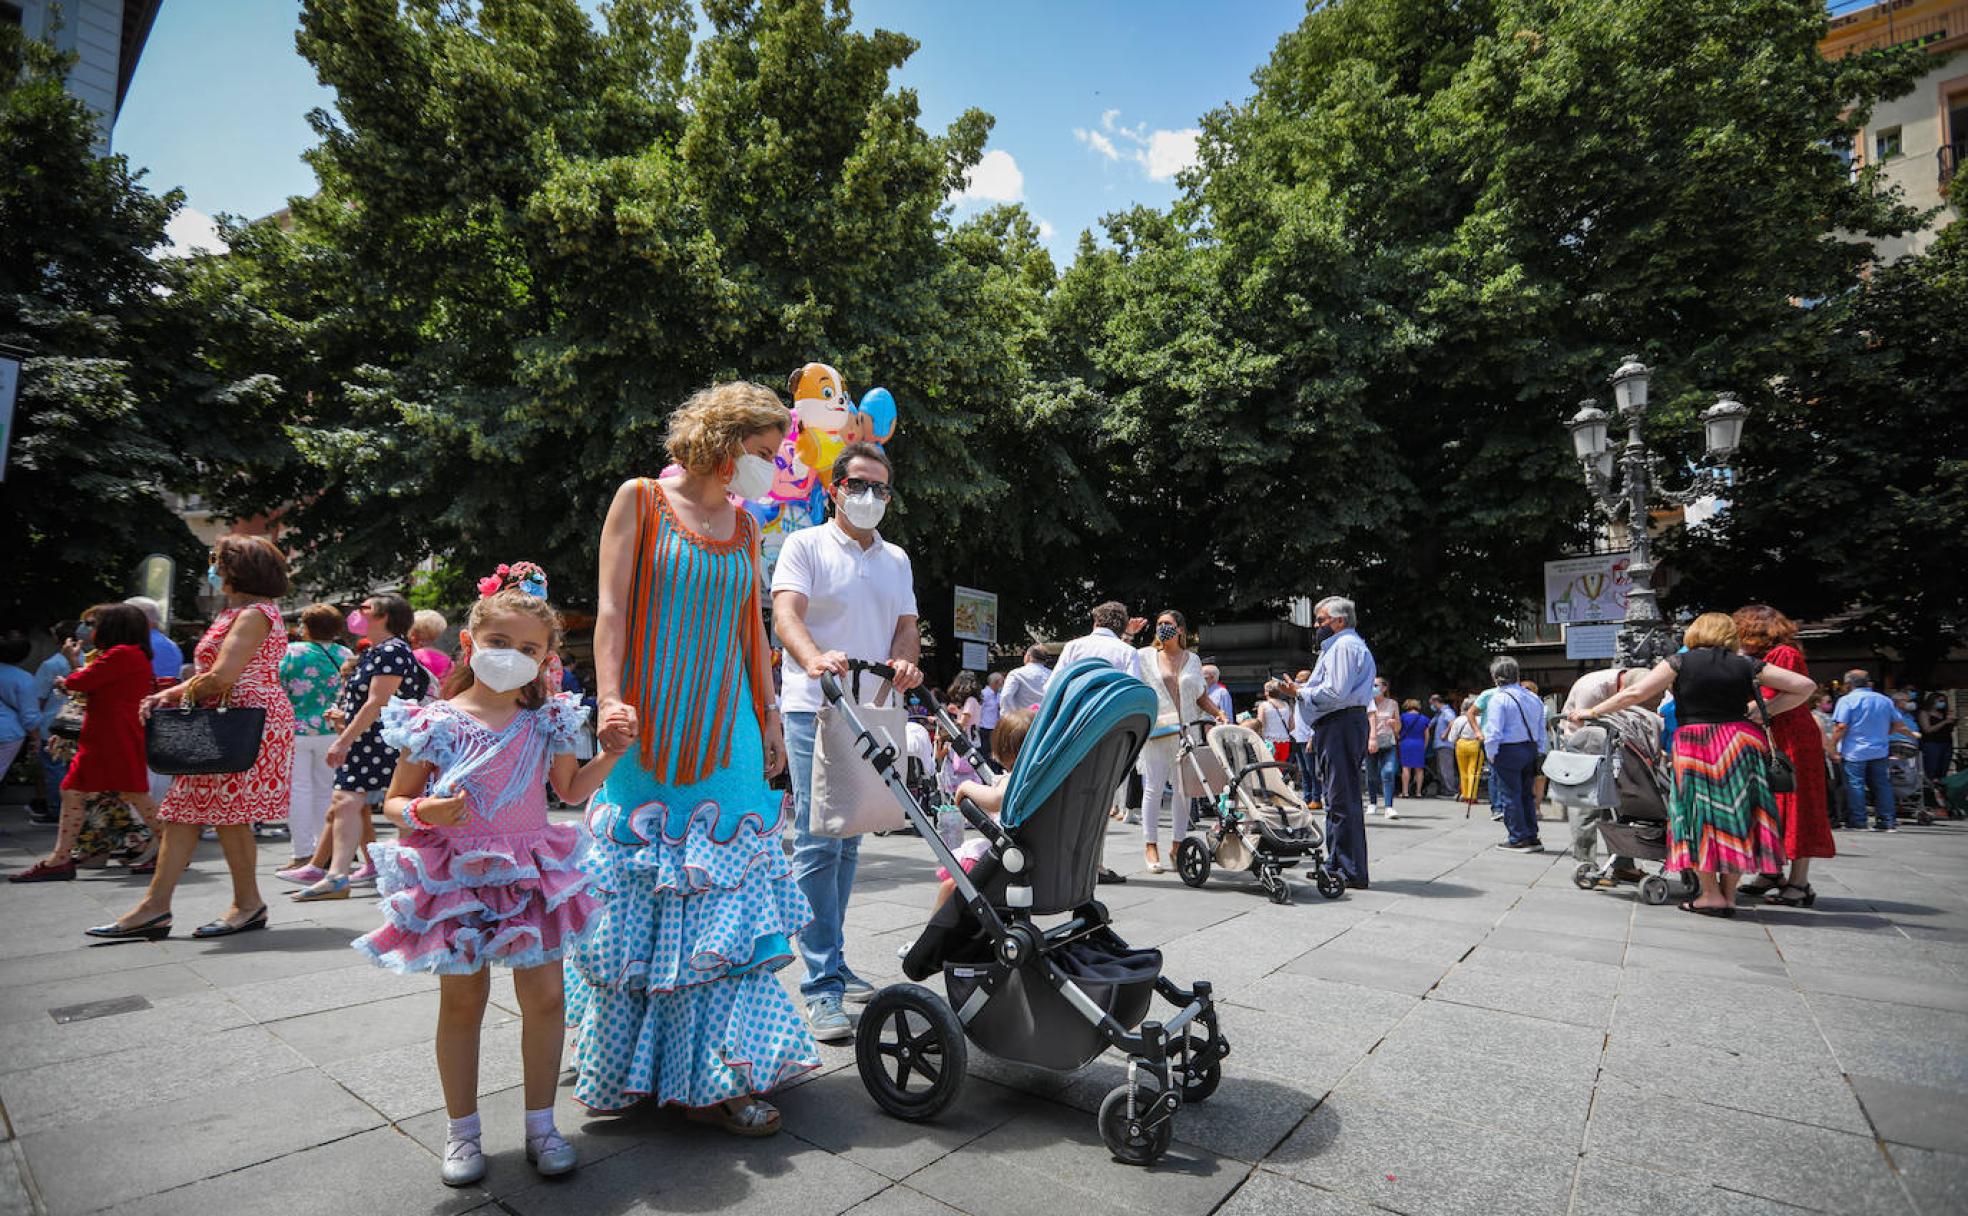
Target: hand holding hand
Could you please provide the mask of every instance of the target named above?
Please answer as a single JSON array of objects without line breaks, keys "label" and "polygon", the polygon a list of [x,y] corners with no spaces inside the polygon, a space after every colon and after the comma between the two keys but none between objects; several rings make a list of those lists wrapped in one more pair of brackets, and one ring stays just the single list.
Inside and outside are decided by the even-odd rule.
[{"label": "hand holding hand", "polygon": [[638,716],[633,708],[621,702],[612,702],[603,710],[598,731],[598,742],[605,753],[612,755],[623,755],[632,747],[636,738],[638,726]]}]

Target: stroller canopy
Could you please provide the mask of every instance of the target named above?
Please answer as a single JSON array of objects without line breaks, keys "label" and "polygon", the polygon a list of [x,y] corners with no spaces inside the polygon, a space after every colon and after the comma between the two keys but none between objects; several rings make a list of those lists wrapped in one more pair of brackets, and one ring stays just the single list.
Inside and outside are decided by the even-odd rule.
[{"label": "stroller canopy", "polygon": [[1030,728],[1010,776],[1000,821],[1009,830],[1029,819],[1097,745],[1129,717],[1142,717],[1153,723],[1158,708],[1155,693],[1138,678],[1095,660],[1087,660],[1055,673]]}]

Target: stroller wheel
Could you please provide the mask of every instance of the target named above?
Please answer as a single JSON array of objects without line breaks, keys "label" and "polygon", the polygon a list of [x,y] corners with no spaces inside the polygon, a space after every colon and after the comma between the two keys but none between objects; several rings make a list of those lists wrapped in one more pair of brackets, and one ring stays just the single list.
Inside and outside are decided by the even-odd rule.
[{"label": "stroller wheel", "polygon": [[1210,1056],[1208,1038],[1192,1030],[1184,1034],[1170,1063],[1173,1077],[1178,1078],[1178,1087],[1184,1103],[1202,1102],[1212,1095],[1220,1084],[1222,1072],[1220,1058],[1211,1060],[1206,1066],[1199,1062]]},{"label": "stroller wheel", "polygon": [[1930,811],[1923,809],[1918,812],[1915,820],[1921,825],[1931,825],[1934,821],[1934,816]]},{"label": "stroller wheel", "polygon": [[1699,891],[1699,882],[1694,871],[1690,869],[1685,869],[1680,872],[1680,879],[1684,894],[1692,896]]},{"label": "stroller wheel", "polygon": [[1581,890],[1594,890],[1597,885],[1596,869],[1590,862],[1578,864],[1572,875],[1574,884]]},{"label": "stroller wheel", "polygon": [[1184,883],[1193,888],[1199,888],[1205,885],[1211,872],[1211,859],[1207,848],[1202,840],[1194,836],[1185,836],[1176,846],[1176,868],[1179,876]]},{"label": "stroller wheel", "polygon": [[1639,883],[1640,896],[1650,905],[1662,905],[1667,901],[1669,892],[1667,880],[1659,875],[1648,875]]},{"label": "stroller wheel", "polygon": [[1293,900],[1292,892],[1289,884],[1276,867],[1267,865],[1260,870],[1259,879],[1274,904],[1283,905],[1291,904]]},{"label": "stroller wheel", "polygon": [[928,1119],[942,1111],[957,1096],[966,1074],[967,1046],[962,1027],[953,1010],[940,996],[917,984],[887,986],[876,993],[862,1014],[856,1036],[856,1061],[864,1086],[879,1106],[891,1116],[912,1121]]},{"label": "stroller wheel", "polygon": [[[1111,1091],[1102,1102],[1098,1115],[1099,1132],[1115,1160],[1125,1164],[1145,1166],[1154,1164],[1166,1151],[1173,1136],[1173,1116],[1165,1116],[1154,1122],[1149,1116],[1159,1094],[1159,1088],[1153,1077],[1138,1076],[1133,1085],[1124,1084]],[[1130,1097],[1136,1114],[1134,1119],[1129,1118]]]},{"label": "stroller wheel", "polygon": [[1328,900],[1339,898],[1345,891],[1345,880],[1336,872],[1321,865],[1315,871],[1315,882],[1318,893]]}]

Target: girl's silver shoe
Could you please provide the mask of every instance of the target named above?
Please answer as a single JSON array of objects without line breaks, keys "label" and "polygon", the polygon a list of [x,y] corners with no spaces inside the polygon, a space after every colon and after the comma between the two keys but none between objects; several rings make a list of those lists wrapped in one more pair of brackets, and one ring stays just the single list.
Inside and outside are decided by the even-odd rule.
[{"label": "girl's silver shoe", "polygon": [[471,1186],[479,1182],[486,1176],[487,1164],[478,1138],[451,1141],[447,1143],[441,1169],[441,1179],[445,1185],[455,1187]]},{"label": "girl's silver shoe", "polygon": [[566,1173],[574,1169],[579,1161],[575,1148],[556,1131],[534,1141],[529,1139],[526,1150],[527,1156],[541,1176],[550,1177]]}]

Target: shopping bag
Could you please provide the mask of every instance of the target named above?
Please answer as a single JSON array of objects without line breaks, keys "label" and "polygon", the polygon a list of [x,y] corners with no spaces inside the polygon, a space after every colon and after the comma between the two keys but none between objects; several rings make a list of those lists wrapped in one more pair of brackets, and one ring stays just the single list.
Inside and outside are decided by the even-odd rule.
[{"label": "shopping bag", "polygon": [[906,765],[906,713],[888,681],[883,682],[871,702],[853,704],[853,712],[870,739],[864,740],[850,722],[844,707],[833,702],[824,703],[817,716],[808,830],[818,836],[845,838],[878,831],[902,830],[908,822],[902,807],[867,753],[877,754],[885,747],[891,750],[891,764]]}]

